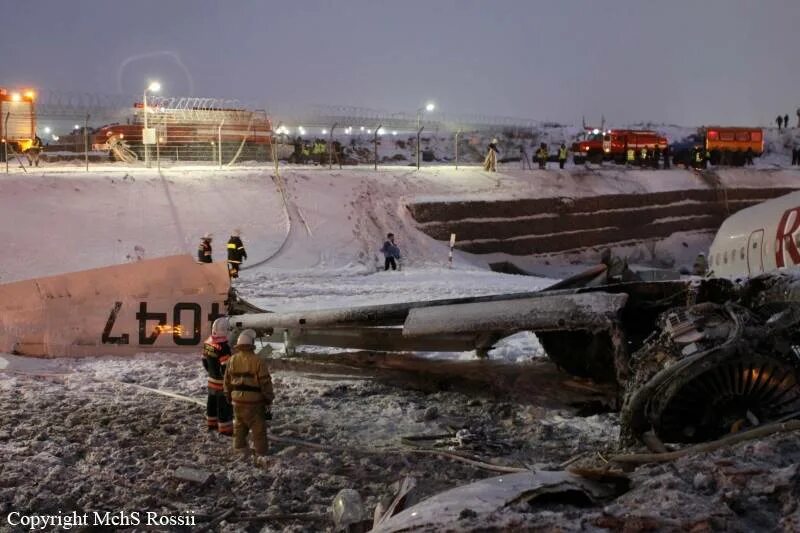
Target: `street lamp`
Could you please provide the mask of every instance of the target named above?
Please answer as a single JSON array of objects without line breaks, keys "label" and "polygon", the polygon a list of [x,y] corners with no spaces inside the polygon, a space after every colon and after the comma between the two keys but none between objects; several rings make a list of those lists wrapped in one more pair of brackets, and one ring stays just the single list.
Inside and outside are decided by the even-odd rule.
[{"label": "street lamp", "polygon": [[416,147],[417,157],[417,169],[420,170],[420,161],[421,153],[420,138],[422,129],[421,122],[422,111],[432,112],[435,108],[435,106],[432,102],[428,102],[423,109],[421,106],[417,111],[417,143]]},{"label": "street lamp", "polygon": [[155,93],[160,91],[161,87],[159,81],[151,81],[145,89],[143,93],[143,102],[144,126],[142,138],[145,152],[145,163],[147,168],[150,168],[149,151],[149,142],[150,138],[148,138],[149,131],[148,124],[147,97],[148,91]]}]

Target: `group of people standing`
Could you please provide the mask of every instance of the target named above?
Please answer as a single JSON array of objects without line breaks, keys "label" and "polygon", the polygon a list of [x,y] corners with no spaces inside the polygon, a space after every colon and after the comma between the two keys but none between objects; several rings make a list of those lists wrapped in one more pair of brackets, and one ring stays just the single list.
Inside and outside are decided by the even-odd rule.
[{"label": "group of people standing", "polygon": [[328,143],[322,139],[316,139],[312,142],[303,140],[300,136],[293,141],[293,152],[289,158],[289,163],[304,164],[312,163],[320,165],[327,165],[330,156],[332,164],[337,164],[341,169],[345,158],[345,146],[337,140],[334,140],[331,145],[331,153],[329,157],[328,152]]},{"label": "group of people standing", "polygon": [[[782,115],[784,116],[778,115],[775,120],[779,131],[783,129],[789,129],[789,114]],[[800,108],[798,108],[796,112],[797,118],[797,128],[800,128]]]},{"label": "group of people standing", "polygon": [[[267,467],[267,454],[269,449],[267,436],[268,422],[272,418],[271,408],[274,397],[271,378],[266,362],[255,353],[255,331],[248,329],[239,334],[233,351],[229,342],[229,323],[227,317],[220,317],[213,322],[211,334],[203,343],[202,362],[207,374],[206,426],[209,431],[216,431],[222,435],[233,437],[233,448],[249,461],[252,454],[256,466]],[[248,435],[252,435],[253,449],[249,446]]]},{"label": "group of people standing", "polygon": [[[239,272],[241,265],[247,258],[247,254],[241,238],[241,230],[235,229],[232,234],[227,243],[227,261],[229,276],[233,279],[238,278]],[[209,232],[201,238],[197,253],[197,261],[201,263],[213,263],[212,250],[212,243],[213,237]]]},{"label": "group of people standing", "polygon": [[629,148],[626,149],[626,164],[657,169],[661,168],[661,163],[663,160],[663,169],[670,169],[671,150],[668,144],[663,149],[657,146],[653,147],[643,147],[639,149]]},{"label": "group of people standing", "polygon": [[[496,172],[497,159],[499,155],[498,141],[495,137],[487,148],[487,153],[484,162],[484,170],[492,172]],[[547,144],[542,142],[535,151],[534,158],[537,161],[539,169],[546,169],[550,157]],[[557,158],[560,169],[564,169],[568,156],[568,150],[565,143],[561,143],[557,153]],[[525,145],[521,144],[519,148],[522,169],[532,169],[531,163]]]}]

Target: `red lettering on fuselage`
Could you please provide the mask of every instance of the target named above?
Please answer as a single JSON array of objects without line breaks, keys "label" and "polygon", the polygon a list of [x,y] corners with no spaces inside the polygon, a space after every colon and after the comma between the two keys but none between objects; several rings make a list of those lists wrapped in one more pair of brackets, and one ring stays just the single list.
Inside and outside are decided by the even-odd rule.
[{"label": "red lettering on fuselage", "polygon": [[[800,264],[800,254],[794,234],[800,227],[800,206],[784,211],[777,228],[775,258],[777,267],[786,267],[784,250],[788,253],[792,264]],[[794,213],[795,216],[790,227],[786,227],[790,217]]]}]

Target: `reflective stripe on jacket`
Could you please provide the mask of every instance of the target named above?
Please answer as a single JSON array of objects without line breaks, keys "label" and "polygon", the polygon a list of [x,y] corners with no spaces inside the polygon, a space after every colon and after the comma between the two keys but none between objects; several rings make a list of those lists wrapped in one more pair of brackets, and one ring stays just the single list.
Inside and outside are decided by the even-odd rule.
[{"label": "reflective stripe on jacket", "polygon": [[271,405],[274,396],[273,394],[271,378],[265,361],[260,358],[250,349],[237,348],[237,351],[229,361],[227,367],[224,378],[224,391],[233,404],[264,404]]}]

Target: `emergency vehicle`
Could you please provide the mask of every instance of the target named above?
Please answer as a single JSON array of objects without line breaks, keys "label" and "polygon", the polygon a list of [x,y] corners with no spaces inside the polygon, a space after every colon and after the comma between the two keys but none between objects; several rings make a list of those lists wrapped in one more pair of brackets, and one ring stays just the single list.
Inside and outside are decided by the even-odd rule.
[{"label": "emergency vehicle", "polygon": [[762,128],[732,127],[707,126],[699,128],[697,133],[673,144],[672,149],[674,163],[692,166],[693,162],[693,156],[699,151],[703,151],[702,157],[713,165],[740,166],[746,164],[748,156],[757,157],[762,155],[764,147],[764,137]]},{"label": "emergency vehicle", "polygon": [[30,89],[20,90],[10,90],[0,87],[0,137],[3,143],[8,143],[0,153],[0,158],[4,158],[7,150],[9,155],[26,151],[31,147],[36,133],[36,123],[35,104],[36,92]]},{"label": "emergency vehicle", "polygon": [[641,153],[641,149],[652,150],[656,149],[663,150],[668,146],[667,138],[654,131],[647,130],[613,129],[606,132],[603,138],[603,148],[604,158],[608,160],[612,160],[618,163],[624,163],[627,158],[627,151],[632,150],[637,154]]}]

